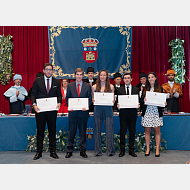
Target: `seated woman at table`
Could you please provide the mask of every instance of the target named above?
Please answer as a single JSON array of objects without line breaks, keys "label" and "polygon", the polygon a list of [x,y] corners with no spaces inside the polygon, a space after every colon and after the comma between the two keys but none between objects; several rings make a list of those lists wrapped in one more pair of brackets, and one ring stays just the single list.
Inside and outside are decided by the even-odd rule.
[{"label": "seated woman at table", "polygon": [[156,74],[153,72],[149,72],[148,75],[148,80],[146,83],[145,88],[143,92],[143,95],[141,99],[141,103],[143,104],[143,108],[141,121],[141,125],[145,128],[145,135],[146,147],[147,147],[146,151],[145,156],[149,156],[150,154],[150,138],[151,128],[153,128],[155,133],[156,146],[156,150],[155,157],[159,157],[160,156],[159,151],[160,141],[161,137],[160,130],[160,126],[163,126],[163,118],[162,107],[147,105],[144,104],[144,103],[146,100],[146,91],[157,92],[163,92],[163,90],[161,86],[159,84]]},{"label": "seated woman at table", "polygon": [[[102,155],[101,140],[101,135],[102,123],[104,120],[105,129],[106,133],[107,145],[107,154],[108,156],[112,156],[115,154],[114,141],[114,128],[113,113],[112,106],[107,106],[95,105],[94,108],[94,125],[95,145],[95,156],[100,156]],[[109,82],[108,73],[106,70],[101,70],[98,75],[96,84],[93,86],[92,87],[92,101],[95,102],[94,97],[94,92],[105,92],[114,93],[114,86]],[[113,96],[113,104],[114,102],[114,94]]]},{"label": "seated woman at table", "polygon": [[66,99],[67,87],[69,82],[68,79],[64,78],[65,79],[62,79],[61,83],[61,87],[62,99],[62,103],[60,108],[58,112],[59,113],[68,113],[68,107],[66,103]]}]

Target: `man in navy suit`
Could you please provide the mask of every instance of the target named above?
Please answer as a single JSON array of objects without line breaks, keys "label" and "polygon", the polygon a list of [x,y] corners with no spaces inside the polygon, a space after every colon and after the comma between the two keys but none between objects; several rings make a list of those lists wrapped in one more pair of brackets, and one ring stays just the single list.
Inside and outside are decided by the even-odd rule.
[{"label": "man in navy suit", "polygon": [[44,98],[57,97],[57,102],[58,102],[57,106],[57,110],[59,111],[62,100],[62,96],[61,92],[60,81],[59,80],[52,77],[53,72],[53,68],[52,64],[48,63],[47,62],[44,66],[43,73],[44,71],[44,76],[35,79],[33,86],[31,98],[34,109],[36,113],[35,114],[36,121],[37,125],[37,152],[33,159],[36,160],[42,157],[43,145],[44,133],[45,127],[47,122],[49,134],[49,139],[50,143],[49,144],[50,152],[50,156],[56,159],[60,158],[56,155],[56,127],[57,111],[53,111],[40,112],[40,108],[36,105],[36,99]]},{"label": "man in navy suit", "polygon": [[[84,157],[82,158],[86,158],[88,157],[86,154],[86,132],[87,122],[89,115],[89,110],[87,110],[84,108],[81,110],[73,111],[75,110],[69,110],[69,130],[68,141],[66,158],[70,158],[72,156],[74,140],[77,129],[77,125],[78,126],[80,135],[80,156]],[[79,68],[78,67],[75,71],[75,75],[76,81],[68,84],[67,91],[66,100],[67,106],[68,104],[68,99],[71,98],[88,98],[89,100],[89,107],[92,103],[91,85],[87,83],[82,81],[83,75],[84,77],[84,73],[83,69]]]},{"label": "man in navy suit", "polygon": [[[125,137],[128,127],[129,133],[129,155],[134,156],[132,157],[137,157],[137,156],[134,152],[134,147],[135,137],[136,127],[137,113],[137,109],[135,108],[125,108],[119,110],[120,124],[120,152],[119,157],[123,157],[125,154]],[[132,77],[133,76],[129,73],[125,73],[123,78],[125,85],[120,87],[117,92],[117,95],[135,95],[135,94],[139,95],[139,88],[136,87],[131,85]],[[140,103],[139,106],[140,108]]]}]

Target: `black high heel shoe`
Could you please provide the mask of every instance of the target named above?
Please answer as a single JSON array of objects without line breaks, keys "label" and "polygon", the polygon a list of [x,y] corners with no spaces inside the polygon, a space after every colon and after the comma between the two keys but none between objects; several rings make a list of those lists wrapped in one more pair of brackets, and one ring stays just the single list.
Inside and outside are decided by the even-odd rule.
[{"label": "black high heel shoe", "polygon": [[158,154],[155,154],[155,157],[160,157],[160,154],[156,155]]},{"label": "black high heel shoe", "polygon": [[149,156],[150,154],[150,150],[148,154],[145,153],[145,156]]}]

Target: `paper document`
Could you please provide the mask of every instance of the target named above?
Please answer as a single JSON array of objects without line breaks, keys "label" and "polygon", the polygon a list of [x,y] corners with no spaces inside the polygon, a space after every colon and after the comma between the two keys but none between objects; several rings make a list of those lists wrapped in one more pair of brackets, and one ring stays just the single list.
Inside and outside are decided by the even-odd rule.
[{"label": "paper document", "polygon": [[100,92],[94,92],[94,101],[95,99],[94,105],[98,105],[113,106],[114,104],[113,102],[114,98],[114,93],[102,92],[104,93]]},{"label": "paper document", "polygon": [[146,97],[147,101],[145,101],[145,105],[150,105],[154,106],[165,107],[166,98],[167,94],[165,93],[154,92],[146,91]]},{"label": "paper document", "polygon": [[139,100],[138,95],[118,95],[118,102],[120,106],[119,108],[121,109],[124,108],[138,108]]},{"label": "paper document", "polygon": [[38,106],[40,110],[39,112],[51,111],[58,110],[56,109],[57,105],[57,97],[54,97],[50,98],[46,98],[36,99],[37,106]]},{"label": "paper document", "polygon": [[87,111],[89,108],[89,99],[87,98],[69,98],[68,101],[68,110],[82,110],[84,107]]}]

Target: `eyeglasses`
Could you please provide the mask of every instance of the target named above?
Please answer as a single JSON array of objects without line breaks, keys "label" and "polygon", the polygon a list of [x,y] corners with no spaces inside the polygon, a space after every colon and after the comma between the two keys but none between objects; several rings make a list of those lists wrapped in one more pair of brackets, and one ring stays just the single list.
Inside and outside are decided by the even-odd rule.
[{"label": "eyeglasses", "polygon": [[45,69],[45,71],[54,71],[51,69]]}]

